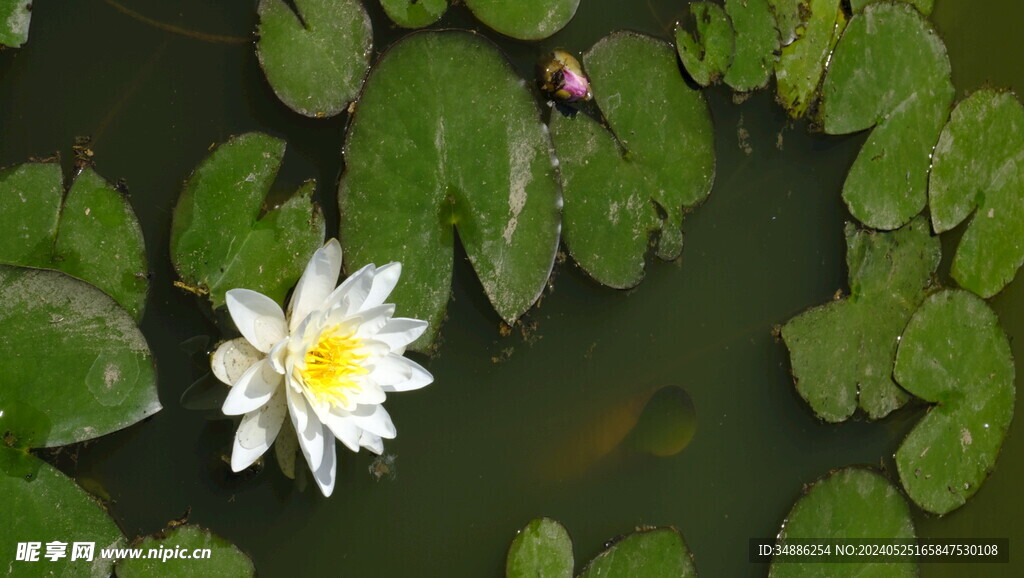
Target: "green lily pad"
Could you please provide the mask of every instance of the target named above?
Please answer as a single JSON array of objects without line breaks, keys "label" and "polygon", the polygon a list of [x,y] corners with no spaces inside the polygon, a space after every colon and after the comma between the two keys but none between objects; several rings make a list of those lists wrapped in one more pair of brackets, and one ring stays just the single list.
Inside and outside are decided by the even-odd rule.
[{"label": "green lily pad", "polygon": [[265,199],[282,161],[285,145],[284,141],[259,133],[248,133],[234,138],[219,147],[200,163],[186,183],[175,209],[171,235],[171,254],[176,270],[186,286],[194,292],[207,295],[215,308],[223,305],[225,292],[236,287],[259,291],[282,304],[287,291],[296,283],[312,253],[323,244],[325,227],[321,212],[311,199],[315,186],[315,181],[307,181],[294,196],[279,206],[264,210]]},{"label": "green lily pad", "polygon": [[[930,15],[934,4],[934,0],[902,0],[914,6],[921,13],[926,16]],[[851,9],[853,13],[857,13],[862,12],[867,5],[875,1],[876,0],[850,0]]]},{"label": "green lily pad", "polygon": [[844,185],[843,197],[852,215],[868,226],[881,229],[895,229],[906,223],[924,208],[928,173],[931,163],[931,153],[947,116],[954,92],[950,79],[950,65],[943,42],[922,15],[912,5],[884,0],[870,5],[851,19],[832,56],[822,87],[822,117],[825,131],[831,134],[844,134],[875,127],[851,168]]},{"label": "green lily pad", "polygon": [[692,556],[679,532],[671,527],[639,530],[615,541],[612,545],[588,563],[579,578],[588,578],[629,576],[686,578],[697,575]]},{"label": "green lily pad", "polygon": [[779,32],[781,45],[786,46],[793,42],[802,35],[801,30],[808,22],[810,10],[809,4],[811,0],[767,0],[776,20],[776,26]]},{"label": "green lily pad", "polygon": [[818,417],[829,422],[843,421],[852,415],[858,406],[872,419],[879,419],[905,403],[908,396],[891,380],[893,362],[899,338],[911,316],[932,286],[932,276],[940,260],[939,238],[931,236],[926,218],[920,217],[895,232],[881,233],[857,229],[852,223],[846,226],[847,258],[851,295],[809,310],[792,319],[782,327],[781,334],[791,354],[791,364],[797,391],[811,406]]},{"label": "green lily pad", "polygon": [[677,23],[675,34],[677,51],[684,66],[693,79],[702,86],[706,86],[720,79],[730,67],[735,49],[735,35],[731,21],[722,6],[704,1],[691,3],[688,10],[694,21],[694,33]]},{"label": "green lily pad", "polygon": [[404,28],[420,28],[437,21],[448,10],[448,0],[381,0],[381,4],[388,17],[398,25]]},{"label": "green lily pad", "polygon": [[775,66],[777,82],[777,99],[792,117],[802,117],[814,101],[828,58],[845,28],[847,20],[841,8],[841,0],[808,0],[802,12],[806,15],[806,21],[795,29],[795,37],[792,42],[782,47],[780,57]]},{"label": "green lily pad", "polygon": [[[124,547],[127,541],[99,503],[61,472],[30,454],[0,445],[0,494],[8,505],[5,509],[4,522],[0,527],[0,540],[7,545],[7,574],[21,576],[110,576],[114,561],[100,556],[103,549]],[[35,549],[36,560],[16,559],[22,544],[31,544]],[[88,555],[76,546],[76,542],[91,545],[92,550]],[[46,557],[49,551],[53,558]]]},{"label": "green lily pad", "polygon": [[295,112],[312,117],[330,117],[342,112],[357,94],[367,70],[372,50],[373,31],[368,15],[359,0],[293,0],[298,14],[283,0],[261,0],[258,9],[260,21],[258,30],[257,55],[268,81],[280,100]]},{"label": "green lily pad", "polygon": [[996,317],[983,300],[966,291],[947,290],[929,297],[914,315],[903,334],[896,357],[895,376],[900,385],[914,395],[935,404],[908,435],[896,453],[896,461],[901,481],[910,498],[922,508],[933,513],[944,514],[959,507],[977,491],[993,468],[1012,419],[1015,400],[1014,366],[1009,345]]},{"label": "green lily pad", "polygon": [[165,578],[199,578],[212,577],[235,578],[255,575],[255,569],[250,558],[230,542],[203,528],[193,525],[182,525],[143,539],[136,547],[147,553],[156,549],[160,558],[126,558],[118,561],[116,571],[118,578],[146,577],[157,576]]},{"label": "green lily pad", "polygon": [[580,0],[519,0],[512,2],[505,0],[465,0],[465,4],[481,22],[500,33],[520,40],[539,40],[551,36],[566,26],[576,13]]},{"label": "green lily pad", "polygon": [[63,192],[61,168],[57,163],[27,163],[0,171],[0,247],[0,263],[57,269],[90,282],[110,294],[138,320],[142,316],[148,285],[147,268],[143,237],[136,217],[126,197],[89,167],[79,173],[62,203]]},{"label": "green lily pad", "polygon": [[735,33],[735,53],[730,67],[724,77],[724,82],[737,91],[744,92],[755,90],[766,86],[772,74],[777,52],[780,46],[780,37],[774,14],[767,0],[725,0],[725,9],[732,22]]},{"label": "green lily pad", "polygon": [[157,396],[152,355],[145,339],[129,314],[107,295],[93,286],[57,271],[0,265],[0,299],[5,305],[0,311],[0,383],[0,408],[5,411],[4,424],[12,412],[25,411],[30,419],[14,421],[27,429],[21,431],[13,430],[7,444],[16,447],[55,447],[98,437],[140,421],[161,409]]},{"label": "green lily pad", "polygon": [[556,521],[546,518],[540,518],[531,521],[514,539],[509,549],[506,567],[506,578],[533,578],[537,577],[552,578],[569,578],[573,576],[574,563],[572,542],[568,533],[562,525]]},{"label": "green lily pad", "polygon": [[[378,62],[367,81],[345,142],[346,169],[338,192],[341,211],[340,236],[349,272],[367,263],[402,262],[402,279],[392,294],[400,315],[428,320],[430,328],[413,346],[422,350],[431,343],[437,332],[450,296],[455,229],[492,304],[500,316],[511,324],[537,300],[547,281],[558,246],[560,197],[551,144],[529,87],[491,43],[475,35],[456,31],[414,33],[394,45]],[[468,93],[460,88],[468,77],[487,91]]]},{"label": "green lily pad", "polygon": [[987,298],[994,295],[1013,279],[1024,260],[1024,150],[1024,109],[1012,92],[986,89],[974,93],[955,108],[936,145],[929,187],[930,204],[933,226],[937,232],[944,232],[958,225],[974,211],[974,215],[960,243],[953,263],[952,274],[961,286]]},{"label": "green lily pad", "polygon": [[32,0],[0,0],[0,22],[4,23],[0,28],[0,45],[11,47],[21,47],[28,39],[31,15]]},{"label": "green lily pad", "polygon": [[682,224],[684,212],[702,202],[710,192],[714,177],[713,132],[706,103],[700,92],[689,88],[680,76],[673,48],[664,42],[635,33],[619,32],[600,40],[584,57],[594,96],[610,126],[611,134],[582,113],[570,118],[553,112],[550,129],[559,154],[564,196],[565,241],[576,262],[596,280],[612,287],[624,288],[636,285],[643,277],[645,256],[651,232],[661,230],[656,252],[663,259],[676,259],[683,249]]},{"label": "green lily pad", "polygon": [[[837,544],[856,544],[858,540],[907,540],[909,544],[916,537],[909,506],[896,487],[880,474],[868,469],[851,467],[832,472],[825,478],[814,483],[795,504],[787,517],[777,538],[777,544],[799,545],[801,540],[811,540],[804,543],[823,544],[835,539]],[[769,578],[810,577],[826,576],[839,577],[852,576],[886,578],[896,576],[917,576],[916,564],[901,562],[853,561],[836,562],[844,559],[830,551],[828,556],[834,563],[782,562],[777,558],[773,559],[769,572]]]}]

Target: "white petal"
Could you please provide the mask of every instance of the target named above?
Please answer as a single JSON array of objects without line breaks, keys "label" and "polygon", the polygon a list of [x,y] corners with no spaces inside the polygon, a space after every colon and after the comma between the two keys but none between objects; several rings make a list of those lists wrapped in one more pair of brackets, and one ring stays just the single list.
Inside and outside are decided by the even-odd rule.
[{"label": "white petal", "polygon": [[226,292],[226,303],[231,316],[240,332],[255,348],[264,353],[269,352],[272,347],[286,337],[287,333],[284,314],[276,302],[260,293],[246,289],[233,289]]},{"label": "white petal", "polygon": [[395,392],[419,389],[433,382],[433,375],[417,363],[409,359],[393,354],[378,359],[373,372],[368,376],[379,383],[384,392]]},{"label": "white petal", "polygon": [[235,415],[248,414],[263,406],[280,387],[283,382],[284,377],[273,370],[267,359],[263,359],[250,367],[238,380],[231,389],[222,407],[224,415]]},{"label": "white petal", "polygon": [[360,438],[360,445],[372,452],[379,455],[383,452],[383,443],[382,438],[368,432],[364,432]]},{"label": "white petal", "polygon": [[428,326],[427,322],[422,320],[406,318],[392,318],[374,337],[375,340],[386,343],[394,353],[402,353],[407,345],[422,335]]},{"label": "white petal", "polygon": [[239,425],[235,438],[231,461],[232,471],[239,472],[248,467],[267,451],[279,433],[287,411],[284,392],[279,389],[276,395],[272,397],[270,401],[259,410],[245,415]]},{"label": "white petal", "polygon": [[383,403],[386,399],[386,394],[378,383],[371,379],[364,379],[357,382],[361,386],[361,391],[349,395],[350,405],[346,408],[342,408],[348,411],[353,411],[357,409],[359,405],[377,405]]},{"label": "white petal", "polygon": [[[297,393],[290,387],[284,389],[288,392],[287,396],[288,406],[301,448],[311,470],[315,472],[320,468],[324,453],[323,439],[324,435],[323,426],[313,413],[302,393]],[[299,421],[304,421],[304,427],[300,427]],[[306,419],[300,420],[300,414]]]},{"label": "white petal", "polygon": [[290,331],[294,331],[299,324],[307,317],[309,313],[321,307],[327,298],[336,287],[341,268],[342,258],[342,249],[337,240],[332,238],[322,247],[315,252],[307,265],[305,270],[297,284],[290,302],[288,314]]},{"label": "white petal", "polygon": [[357,338],[364,339],[371,338],[385,326],[394,314],[395,308],[393,304],[380,305],[360,311],[356,316],[359,324],[355,334]]},{"label": "white petal", "polygon": [[336,474],[336,454],[335,441],[333,436],[330,432],[326,432],[323,438],[321,450],[323,457],[319,467],[313,470],[313,477],[324,496],[329,498],[332,493],[335,484]]},{"label": "white petal", "polygon": [[351,315],[357,311],[369,293],[376,269],[375,264],[368,264],[346,278],[330,295],[325,302],[325,308],[332,310],[338,308],[342,309],[343,316]]},{"label": "white petal", "polygon": [[338,439],[353,452],[359,452],[359,440],[361,431],[354,421],[347,415],[340,415],[337,413],[329,412],[324,415],[323,422]]},{"label": "white petal", "polygon": [[221,343],[211,356],[210,363],[213,374],[221,381],[232,386],[242,375],[249,368],[264,357],[262,353],[255,349],[245,338],[240,337]]},{"label": "white petal", "polygon": [[397,284],[400,276],[402,268],[401,263],[397,262],[393,262],[385,265],[376,270],[370,290],[364,301],[361,305],[362,309],[375,307],[384,303]]},{"label": "white petal", "polygon": [[360,428],[365,431],[385,439],[394,439],[396,435],[396,429],[388,413],[382,405],[374,405],[372,406],[359,406],[356,412],[352,413],[350,419]]}]

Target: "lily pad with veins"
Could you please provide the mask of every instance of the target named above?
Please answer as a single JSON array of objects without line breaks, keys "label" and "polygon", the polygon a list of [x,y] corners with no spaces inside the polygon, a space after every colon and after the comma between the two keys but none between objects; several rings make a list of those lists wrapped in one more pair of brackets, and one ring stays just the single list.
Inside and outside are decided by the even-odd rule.
[{"label": "lily pad with veins", "polygon": [[265,201],[283,158],[285,142],[260,133],[247,133],[222,144],[200,163],[188,180],[175,208],[171,234],[171,254],[174,265],[185,286],[193,292],[206,294],[214,307],[224,305],[226,291],[235,288],[248,288],[262,293],[281,303],[302,273],[309,255],[322,245],[325,234],[323,215],[312,199],[315,181],[308,181],[289,199],[279,206],[265,208]]},{"label": "lily pad with veins", "polygon": [[997,293],[1013,279],[1024,260],[1024,108],[1011,91],[979,90],[957,105],[942,132],[935,150],[929,186],[929,200],[933,225],[937,233],[947,231],[970,217],[969,225],[959,244],[952,268],[952,275],[961,286],[987,298]]},{"label": "lily pad with veins", "polygon": [[959,507],[975,494],[993,469],[1013,417],[1015,400],[1015,369],[1008,341],[999,324],[996,316],[983,300],[967,291],[946,290],[929,297],[913,316],[902,336],[895,361],[895,377],[902,387],[916,396],[935,404],[908,435],[897,451],[896,462],[900,478],[909,497],[923,509],[938,514],[945,514]]},{"label": "lily pad with veins", "polygon": [[904,404],[909,396],[892,380],[893,361],[900,336],[910,317],[932,288],[932,276],[940,261],[939,238],[931,236],[927,221],[920,217],[898,230],[886,233],[862,230],[851,224],[846,227],[850,295],[807,311],[790,320],[782,327],[781,335],[790,351],[792,369],[797,391],[809,404],[818,417],[830,422],[847,420],[859,406],[872,419],[879,419]]},{"label": "lily pad with veins", "polygon": [[65,196],[60,164],[31,162],[0,171],[0,263],[57,269],[92,283],[113,297],[137,320],[141,318],[148,289],[148,272],[142,233],[136,216],[125,195],[88,167],[79,171]]},{"label": "lily pad with veins", "polygon": [[954,94],[949,61],[944,44],[930,23],[910,4],[884,0],[869,5],[850,20],[833,53],[822,87],[821,114],[825,133],[842,134],[873,129],[852,166],[843,187],[843,198],[853,216],[866,225],[880,229],[895,229],[907,223],[924,208],[932,152],[949,111]]},{"label": "lily pad with veins", "polygon": [[[530,88],[495,47],[481,37],[461,31],[429,31],[412,34],[397,43],[381,58],[369,76],[347,134],[344,149],[347,167],[339,188],[341,216],[340,236],[349,272],[369,263],[402,262],[403,276],[392,297],[402,315],[427,320],[431,327],[413,346],[423,350],[436,336],[450,296],[456,231],[495,311],[510,324],[534,304],[548,281],[559,239],[561,199],[550,140]],[[487,91],[465,91],[467,77]]]},{"label": "lily pad with veins", "polygon": [[293,0],[297,13],[293,11],[292,3],[281,0],[261,0],[258,9],[260,20],[256,47],[260,64],[274,92],[289,108],[303,115],[320,118],[333,116],[345,110],[349,102],[355,99],[369,65],[372,48],[373,33],[369,16],[359,0]]},{"label": "lily pad with veins", "polygon": [[583,56],[595,99],[608,122],[610,132],[582,113],[570,118],[553,112],[550,129],[559,155],[565,201],[565,241],[576,262],[599,282],[620,289],[636,285],[643,277],[645,256],[651,234],[658,230],[657,255],[665,260],[678,258],[683,247],[682,224],[684,213],[701,203],[709,195],[715,172],[713,134],[708,107],[700,92],[687,86],[678,71],[675,51],[667,43],[632,32],[617,32],[601,40]]}]

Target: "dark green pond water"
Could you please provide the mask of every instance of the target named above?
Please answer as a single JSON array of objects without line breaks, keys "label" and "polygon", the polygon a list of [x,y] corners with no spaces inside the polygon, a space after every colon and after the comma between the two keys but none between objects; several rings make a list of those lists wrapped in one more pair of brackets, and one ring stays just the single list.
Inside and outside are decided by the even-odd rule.
[{"label": "dark green pond water", "polygon": [[[309,120],[292,113],[277,100],[263,78],[250,45],[208,42],[155,28],[99,0],[36,2],[28,45],[0,53],[0,166],[60,151],[68,168],[75,136],[91,135],[97,170],[109,179],[125,178],[144,231],[153,277],[143,329],[157,357],[163,410],[150,420],[76,449],[78,459],[58,462],[73,477],[98,481],[114,500],[109,511],[129,537],[155,532],[183,514],[234,542],[253,557],[260,575],[429,576],[502,576],[507,547],[517,530],[537,515],[553,517],[569,528],[580,565],[598,552],[605,541],[642,525],[673,525],[682,531],[704,576],[763,576],[767,568],[747,563],[747,540],[773,537],[802,487],[833,469],[854,464],[880,465],[895,476],[891,456],[923,408],[909,408],[879,423],[820,424],[793,391],[786,348],[772,338],[771,328],[846,287],[841,184],[864,138],[808,136],[805,124],[788,122],[768,89],[737,106],[724,88],[706,91],[716,128],[717,180],[708,202],[685,221],[686,248],[677,263],[651,262],[645,282],[627,293],[598,287],[568,261],[556,267],[552,290],[526,317],[528,334],[499,335],[499,322],[465,260],[456,263],[454,295],[437,358],[424,361],[436,377],[433,386],[388,400],[400,436],[386,445],[394,473],[378,480],[369,472],[373,456],[342,451],[334,497],[325,500],[313,486],[301,491],[270,462],[260,475],[235,477],[221,458],[230,452],[235,424],[213,411],[186,409],[178,400],[204,371],[180,345],[196,335],[220,336],[195,299],[170,286],[175,277],[168,256],[170,218],[182,182],[212,144],[254,129],[287,139],[289,148],[277,187],[289,191],[315,176],[331,232],[337,228],[335,193],[345,119]],[[949,47],[958,97],[987,83],[1024,90],[1024,38],[1018,34],[1024,5],[1013,0],[937,1],[933,19]],[[920,536],[1010,539],[1010,565],[922,567],[922,576],[1009,576],[1024,573],[1017,550],[1023,542],[1024,441],[1018,411],[994,475],[965,507],[943,518],[914,514]],[[694,400],[698,433],[684,452],[665,459],[598,451],[600,432],[614,426],[632,401],[666,384],[684,388]],[[556,45],[579,52],[615,28],[634,28],[668,39],[685,2],[584,0],[574,21],[560,34],[539,44],[502,41],[526,75],[537,53]],[[123,1],[150,19],[211,34],[244,38],[256,27],[255,1]],[[992,301],[1019,360],[1023,358],[1024,284],[1018,279]],[[379,50],[398,36],[371,1]],[[473,20],[459,7],[443,23],[472,27]]]}]

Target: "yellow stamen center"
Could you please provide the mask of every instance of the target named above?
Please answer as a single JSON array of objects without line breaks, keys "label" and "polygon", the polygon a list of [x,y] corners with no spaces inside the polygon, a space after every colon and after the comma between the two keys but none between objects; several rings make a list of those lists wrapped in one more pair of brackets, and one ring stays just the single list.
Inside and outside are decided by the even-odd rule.
[{"label": "yellow stamen center", "polygon": [[360,363],[368,355],[355,353],[362,345],[362,341],[351,333],[343,334],[335,327],[324,331],[319,338],[317,344],[306,352],[304,359],[305,367],[298,371],[309,393],[319,402],[326,402],[333,406],[349,407],[349,394],[361,392],[362,388],[351,377],[369,373]]}]

